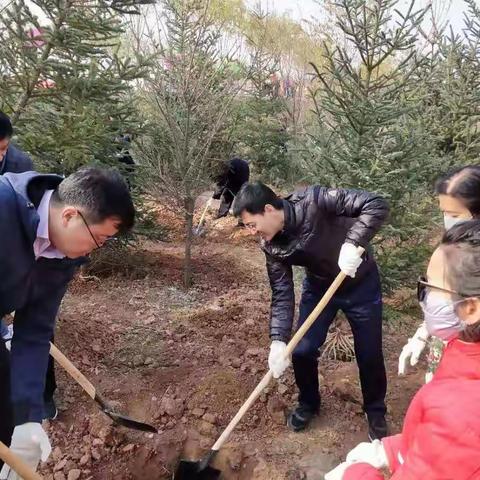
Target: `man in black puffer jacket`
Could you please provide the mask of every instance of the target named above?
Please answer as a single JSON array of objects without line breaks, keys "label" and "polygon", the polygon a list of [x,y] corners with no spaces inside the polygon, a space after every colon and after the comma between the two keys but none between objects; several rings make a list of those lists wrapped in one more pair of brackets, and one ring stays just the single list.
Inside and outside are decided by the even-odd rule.
[{"label": "man in black puffer jacket", "polygon": [[218,211],[217,218],[221,218],[227,215],[230,209],[236,194],[237,194],[243,184],[249,181],[250,170],[248,162],[238,157],[235,157],[222,165],[221,172],[215,178],[216,188],[212,198],[217,200],[221,198],[221,203]]},{"label": "man in black puffer jacket", "polygon": [[[382,297],[378,268],[368,245],[388,216],[388,203],[377,195],[363,191],[336,189],[317,186],[308,187],[281,200],[269,187],[259,182],[245,184],[237,195],[233,206],[234,212],[251,232],[260,235],[262,248],[266,256],[266,264],[272,291],[270,334],[272,341],[268,365],[277,379],[284,372],[290,362],[285,359],[286,344],[291,336],[295,304],[292,265],[304,266],[306,275],[301,298],[298,327],[303,323],[341,270],[348,276],[325,309],[293,352],[292,358],[296,382],[299,389],[299,405],[288,417],[288,425],[295,431],[303,430],[320,409],[318,366],[319,350],[326,338],[328,330],[339,309],[344,312],[350,324],[353,334],[366,415],[369,423],[369,435],[371,439],[384,437],[387,433],[385,414],[386,377],[382,347]],[[364,247],[367,251],[361,258],[357,252],[358,245]]]}]

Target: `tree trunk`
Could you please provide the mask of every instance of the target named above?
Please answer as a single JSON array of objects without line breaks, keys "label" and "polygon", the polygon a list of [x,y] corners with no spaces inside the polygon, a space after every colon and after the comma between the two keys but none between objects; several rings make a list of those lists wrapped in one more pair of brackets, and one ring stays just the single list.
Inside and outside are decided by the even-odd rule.
[{"label": "tree trunk", "polygon": [[185,211],[185,250],[184,269],[183,282],[185,288],[190,288],[192,284],[192,275],[191,252],[193,236],[193,225],[194,203],[194,199],[190,197],[185,199],[184,207]]}]

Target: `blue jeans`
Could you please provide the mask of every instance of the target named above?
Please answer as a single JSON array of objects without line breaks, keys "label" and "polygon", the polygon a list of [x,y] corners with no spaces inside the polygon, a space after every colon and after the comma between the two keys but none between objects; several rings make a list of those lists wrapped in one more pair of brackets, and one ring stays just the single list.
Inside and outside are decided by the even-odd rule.
[{"label": "blue jeans", "polygon": [[[335,295],[294,350],[292,358],[296,382],[299,389],[299,402],[314,410],[319,410],[320,398],[318,376],[318,365],[319,349],[324,343],[330,326],[340,309],[346,315],[353,333],[355,353],[359,370],[360,380],[364,403],[363,409],[370,416],[386,414],[385,400],[387,381],[382,346],[382,301],[381,286],[378,271],[375,269],[347,292],[340,292]],[[304,279],[298,326],[302,325],[327,290],[328,285],[318,285],[308,278]]]}]

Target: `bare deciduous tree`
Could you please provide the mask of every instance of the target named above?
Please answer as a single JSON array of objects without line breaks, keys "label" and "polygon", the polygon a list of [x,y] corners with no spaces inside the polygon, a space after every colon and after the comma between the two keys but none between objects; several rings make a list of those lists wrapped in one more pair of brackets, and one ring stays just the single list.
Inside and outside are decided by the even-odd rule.
[{"label": "bare deciduous tree", "polygon": [[135,43],[143,52],[148,51],[152,56],[154,67],[141,89],[144,104],[143,108],[148,122],[146,133],[138,143],[138,156],[144,175],[146,190],[156,198],[166,200],[165,204],[183,213],[185,224],[185,255],[184,286],[189,287],[192,281],[191,256],[193,219],[195,199],[211,182],[211,178],[227,155],[222,138],[226,133],[227,120],[233,102],[243,83],[242,66],[235,60],[236,48],[233,41],[212,18],[208,0],[162,0],[154,7],[147,10],[143,19],[144,27],[137,30],[137,39]]}]

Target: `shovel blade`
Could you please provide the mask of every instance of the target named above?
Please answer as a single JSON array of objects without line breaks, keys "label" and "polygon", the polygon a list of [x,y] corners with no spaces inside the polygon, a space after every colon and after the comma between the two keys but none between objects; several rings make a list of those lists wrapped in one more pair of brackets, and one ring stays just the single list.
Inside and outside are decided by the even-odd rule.
[{"label": "shovel blade", "polygon": [[197,461],[191,461],[181,460],[171,480],[215,480],[220,479],[221,471],[207,465],[203,466],[203,462]]},{"label": "shovel blade", "polygon": [[206,232],[205,227],[201,226],[197,226],[197,227],[193,229],[193,235],[197,237],[199,237],[203,236]]},{"label": "shovel blade", "polygon": [[128,417],[108,410],[103,410],[115,423],[131,429],[139,430],[145,432],[158,433],[157,429],[151,425],[146,423],[135,420]]}]

